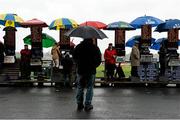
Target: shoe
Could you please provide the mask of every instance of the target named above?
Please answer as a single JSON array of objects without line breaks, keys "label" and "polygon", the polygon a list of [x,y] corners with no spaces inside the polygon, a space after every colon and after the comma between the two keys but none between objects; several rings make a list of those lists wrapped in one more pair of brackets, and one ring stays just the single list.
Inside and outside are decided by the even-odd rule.
[{"label": "shoe", "polygon": [[89,111],[93,109],[93,105],[85,105],[84,111],[85,109],[85,111]]},{"label": "shoe", "polygon": [[56,92],[60,92],[60,90],[58,89],[55,90]]},{"label": "shoe", "polygon": [[81,111],[84,107],[84,105],[82,104],[78,104],[77,109],[79,111]]}]

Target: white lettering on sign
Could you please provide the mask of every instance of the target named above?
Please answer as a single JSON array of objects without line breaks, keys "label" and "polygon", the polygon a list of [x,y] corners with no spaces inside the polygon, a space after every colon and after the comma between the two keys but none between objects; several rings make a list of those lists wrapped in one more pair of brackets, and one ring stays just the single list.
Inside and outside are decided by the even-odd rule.
[{"label": "white lettering on sign", "polygon": [[153,21],[150,19],[148,19],[145,24],[155,24],[155,21]]},{"label": "white lettering on sign", "polygon": [[172,27],[175,28],[180,28],[180,24],[176,24]]}]

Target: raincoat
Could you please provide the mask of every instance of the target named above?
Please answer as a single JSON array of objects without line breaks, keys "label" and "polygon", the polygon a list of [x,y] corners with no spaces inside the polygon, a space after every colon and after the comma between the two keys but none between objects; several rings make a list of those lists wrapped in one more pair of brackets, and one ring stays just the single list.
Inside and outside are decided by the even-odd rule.
[{"label": "raincoat", "polygon": [[54,45],[51,51],[52,59],[54,60],[59,59],[59,58],[61,54],[59,48],[60,50],[60,46],[55,45],[55,47]]},{"label": "raincoat", "polygon": [[133,46],[132,49],[130,57],[131,62],[131,66],[139,66],[140,64],[140,54],[139,49],[135,46]]}]

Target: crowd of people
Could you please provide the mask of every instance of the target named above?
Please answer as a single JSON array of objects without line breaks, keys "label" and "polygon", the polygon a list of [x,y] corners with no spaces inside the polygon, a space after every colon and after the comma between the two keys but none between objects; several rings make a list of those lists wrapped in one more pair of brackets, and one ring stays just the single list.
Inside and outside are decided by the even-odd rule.
[{"label": "crowd of people", "polygon": [[[96,72],[96,68],[101,64],[102,60],[102,55],[98,46],[94,44],[92,39],[84,39],[81,43],[76,46],[71,52],[67,51],[66,50],[63,54],[61,50],[61,46],[58,42],[52,47],[51,52],[53,63],[53,70],[57,70],[61,69],[64,81],[64,86],[70,86],[70,82],[72,78],[73,65],[74,66],[75,64],[76,72],[77,93],[76,95],[77,105],[77,109],[79,110],[86,109],[84,110],[89,110],[93,109],[92,101],[93,95],[93,90],[95,79]],[[125,76],[121,66],[121,63],[117,63],[116,59],[118,55],[118,54],[112,43],[109,43],[108,47],[105,51],[104,53],[105,67],[105,74],[108,81],[111,80],[115,80],[117,73],[119,78],[124,78]],[[21,78],[24,79],[30,79],[31,70],[29,69],[30,67],[30,62],[32,54],[31,50],[28,47],[28,45],[24,45],[24,50],[23,48],[20,52],[21,56],[20,66],[21,74]],[[139,41],[135,41],[135,43],[133,47],[130,55],[131,67],[131,76],[138,77],[138,66],[140,66],[140,58]],[[167,50],[165,44],[165,43],[160,46],[161,47],[159,51],[160,65],[161,69],[160,70],[160,75],[163,75],[165,71],[166,62],[165,62]],[[0,48],[4,48],[0,51],[0,66],[3,61],[4,57],[4,53],[3,49],[5,48],[1,47]],[[85,87],[87,90],[85,94],[84,92]],[[3,44],[0,44],[0,46],[3,46]]]}]

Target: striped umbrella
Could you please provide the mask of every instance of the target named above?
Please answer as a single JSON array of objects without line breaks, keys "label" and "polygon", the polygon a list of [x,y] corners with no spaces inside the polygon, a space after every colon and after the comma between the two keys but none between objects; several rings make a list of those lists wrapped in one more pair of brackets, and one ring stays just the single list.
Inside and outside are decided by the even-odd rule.
[{"label": "striped umbrella", "polygon": [[20,27],[20,24],[18,23],[23,22],[23,19],[20,17],[16,15],[18,14],[0,14],[0,24],[5,26],[8,27]]},{"label": "striped umbrella", "polygon": [[72,19],[64,18],[61,18],[57,19],[51,22],[51,23],[49,27],[49,29],[56,30],[65,29],[69,29],[78,27],[78,25],[76,21]]}]

